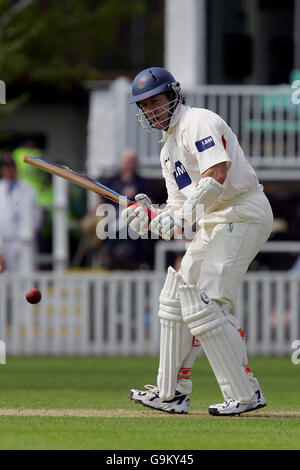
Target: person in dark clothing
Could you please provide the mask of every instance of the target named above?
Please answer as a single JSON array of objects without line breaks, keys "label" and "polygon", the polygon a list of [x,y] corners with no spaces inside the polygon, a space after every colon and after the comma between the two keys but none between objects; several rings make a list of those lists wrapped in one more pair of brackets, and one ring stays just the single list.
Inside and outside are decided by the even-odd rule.
[{"label": "person in dark clothing", "polygon": [[[143,250],[144,240],[136,236],[135,232],[132,232],[130,228],[128,230],[128,236],[124,240],[120,234],[125,228],[127,231],[127,225],[120,216],[120,207],[112,202],[110,203],[115,205],[117,217],[115,221],[117,225],[115,229],[116,239],[107,238],[102,245],[107,255],[106,259],[109,259],[109,269],[118,269],[133,270],[143,268],[149,269],[153,260],[153,254],[151,248],[149,251],[149,246],[154,247],[154,240],[148,240],[147,246],[147,250]],[[134,149],[126,148],[121,155],[120,167],[118,172],[102,181],[107,186],[120,194],[125,196],[130,200],[134,200],[134,196],[139,193],[145,193],[153,199],[155,199],[154,192],[154,188],[151,180],[144,178],[138,174],[138,154]],[[101,203],[108,202],[100,199]]]}]

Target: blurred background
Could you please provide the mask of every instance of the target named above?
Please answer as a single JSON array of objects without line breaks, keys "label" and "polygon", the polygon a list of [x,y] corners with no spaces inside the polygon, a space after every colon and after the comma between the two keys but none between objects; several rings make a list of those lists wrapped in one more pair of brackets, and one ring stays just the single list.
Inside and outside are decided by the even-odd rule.
[{"label": "blurred background", "polygon": [[[250,354],[290,354],[292,340],[300,338],[300,257],[300,103],[300,22],[300,0],[100,0],[0,0],[0,78],[6,85],[6,104],[0,104],[0,144],[1,166],[0,195],[0,236],[2,240],[2,256],[7,268],[0,276],[0,335],[10,354],[129,354],[133,355],[156,354],[159,348],[157,312],[159,294],[167,265],[178,267],[186,245],[184,240],[171,241],[119,239],[122,227],[117,224],[101,225],[103,233],[116,234],[115,239],[98,239],[96,230],[101,219],[95,209],[106,202],[95,195],[56,177],[52,177],[23,163],[23,155],[38,156],[84,172],[132,199],[137,192],[146,192],[157,205],[166,201],[166,195],[160,169],[159,153],[161,146],[159,133],[147,134],[136,122],[134,106],[128,104],[132,80],[139,71],[150,66],[165,66],[181,84],[188,105],[209,108],[221,115],[234,130],[247,157],[255,168],[272,206],[275,219],[271,238],[252,263],[239,294],[236,311],[247,331]],[[42,291],[42,301],[35,306],[25,303],[25,291],[32,286]]]}]

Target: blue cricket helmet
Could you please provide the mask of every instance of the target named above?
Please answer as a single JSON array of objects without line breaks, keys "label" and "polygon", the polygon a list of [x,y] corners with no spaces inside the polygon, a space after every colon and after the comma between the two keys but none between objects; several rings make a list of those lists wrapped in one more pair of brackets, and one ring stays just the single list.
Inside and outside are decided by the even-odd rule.
[{"label": "blue cricket helmet", "polygon": [[165,68],[157,67],[150,67],[140,72],[134,79],[132,83],[132,95],[129,102],[132,103],[137,103],[140,101],[161,93],[172,91],[172,84],[179,87],[179,83],[175,79],[173,75],[167,70]]}]

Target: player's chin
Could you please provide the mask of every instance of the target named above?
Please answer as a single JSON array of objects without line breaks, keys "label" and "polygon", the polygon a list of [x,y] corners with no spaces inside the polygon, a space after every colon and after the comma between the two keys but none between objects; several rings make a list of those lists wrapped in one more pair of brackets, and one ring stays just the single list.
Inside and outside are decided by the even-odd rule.
[{"label": "player's chin", "polygon": [[160,125],[157,121],[153,122],[151,120],[152,127],[153,127],[158,130],[163,130],[163,126]]},{"label": "player's chin", "polygon": [[161,119],[157,118],[154,120],[150,120],[153,127],[154,127],[158,130],[163,131],[161,130],[165,130],[165,127],[164,122],[160,122],[160,120]]}]

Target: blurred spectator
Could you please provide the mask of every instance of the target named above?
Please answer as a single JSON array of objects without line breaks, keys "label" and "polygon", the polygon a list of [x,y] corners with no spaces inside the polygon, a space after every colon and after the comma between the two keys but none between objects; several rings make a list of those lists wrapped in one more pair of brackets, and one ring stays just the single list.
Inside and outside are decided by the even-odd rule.
[{"label": "blurred spectator", "polygon": [[121,156],[120,167],[116,174],[109,178],[107,178],[105,184],[113,189],[117,192],[125,196],[130,200],[134,200],[135,195],[139,193],[144,193],[148,194],[150,198],[153,197],[153,189],[150,181],[140,176],[138,172],[138,155],[135,149],[127,148],[123,152]]},{"label": "blurred spectator", "polygon": [[[115,239],[109,238],[105,240],[99,240],[97,255],[99,258],[99,265],[109,269],[149,269],[153,261],[154,240],[143,240],[136,237],[136,233],[132,232],[127,226],[126,222],[121,218],[118,204],[99,198],[98,204],[113,204],[116,210],[116,219],[109,222],[109,228],[115,235]],[[141,193],[145,193],[153,200],[154,195],[153,186],[151,181],[139,175],[138,170],[138,154],[134,149],[126,148],[121,156],[120,167],[116,174],[106,179],[101,178],[102,183],[122,195],[126,196],[130,200],[134,200],[136,194]],[[126,239],[120,239],[120,233],[125,233],[128,230],[128,235]],[[96,226],[99,221],[99,217],[94,220],[96,232]],[[91,217],[87,216],[90,222]],[[83,222],[82,227],[85,227]]]},{"label": "blurred spectator", "polygon": [[[11,153],[7,153],[2,158],[2,164],[1,168],[2,174],[2,179],[0,182],[0,234],[3,244],[3,254],[5,259],[7,271],[14,272],[18,272],[20,268],[22,249],[22,224],[25,217],[32,217],[31,222],[33,225],[33,233],[40,227],[41,219],[41,213],[36,201],[36,194],[29,184],[18,179],[17,168]],[[28,266],[28,270],[34,270],[34,260],[31,256],[30,261],[31,265]]]},{"label": "blurred spectator", "polygon": [[42,150],[38,146],[34,138],[29,138],[22,141],[20,146],[13,150],[12,155],[17,168],[18,179],[27,183],[33,188],[36,194],[36,203],[40,206],[42,215],[42,221],[40,229],[37,235],[37,241],[40,253],[51,253],[52,249],[52,220],[53,216],[52,211],[53,195],[51,175],[35,167],[24,162],[24,156],[29,156],[38,158],[42,156]]},{"label": "blurred spectator", "polygon": [[49,206],[52,202],[52,190],[51,181],[48,174],[31,165],[26,164],[24,161],[24,156],[38,157],[42,157],[42,151],[37,146],[36,142],[32,138],[24,141],[21,145],[12,152],[12,156],[16,164],[19,180],[24,181],[31,185],[36,192],[37,196],[37,201],[40,206]]}]

